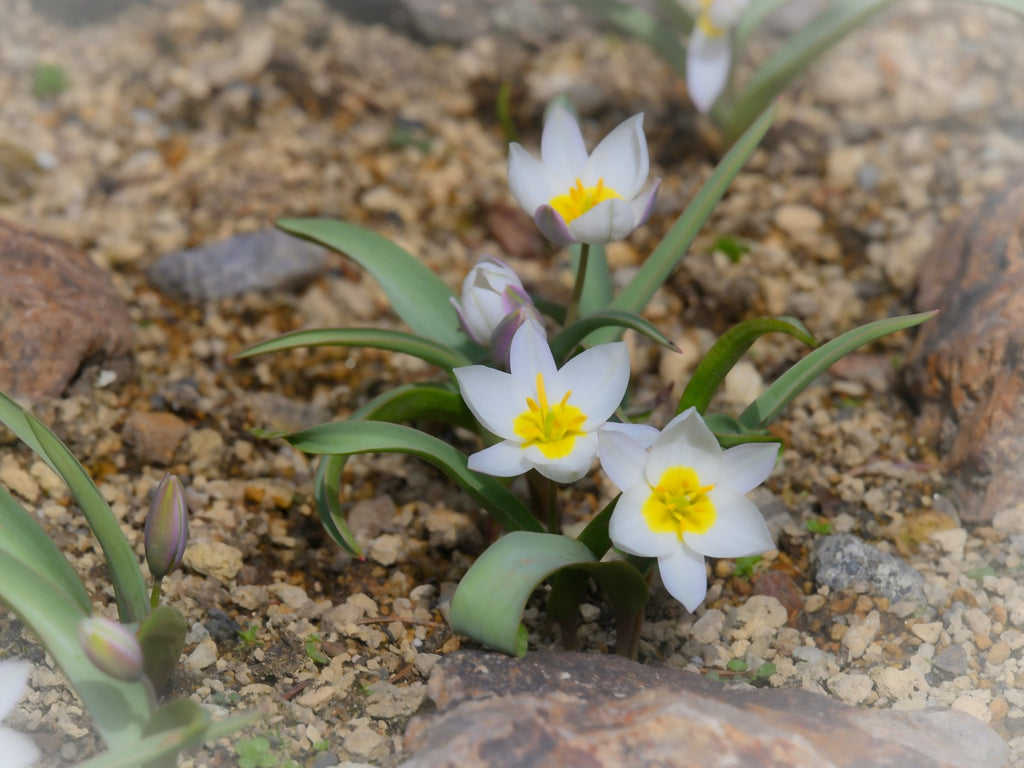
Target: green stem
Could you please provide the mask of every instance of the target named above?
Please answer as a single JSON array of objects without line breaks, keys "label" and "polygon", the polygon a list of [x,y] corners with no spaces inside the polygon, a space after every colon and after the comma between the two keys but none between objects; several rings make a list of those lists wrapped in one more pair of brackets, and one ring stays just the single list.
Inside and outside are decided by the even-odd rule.
[{"label": "green stem", "polygon": [[155,609],[158,605],[162,589],[162,579],[156,579],[154,582],[150,598],[150,602],[151,608]]},{"label": "green stem", "polygon": [[582,295],[588,264],[590,245],[587,243],[581,243],[581,248],[578,262],[576,278],[570,303],[566,314],[565,325],[568,326],[578,318],[579,314],[579,307]]}]

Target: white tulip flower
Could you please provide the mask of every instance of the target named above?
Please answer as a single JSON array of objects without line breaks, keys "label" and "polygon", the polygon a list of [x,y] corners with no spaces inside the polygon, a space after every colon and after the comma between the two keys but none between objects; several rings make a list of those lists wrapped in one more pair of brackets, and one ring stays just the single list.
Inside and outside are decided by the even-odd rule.
[{"label": "white tulip flower", "polygon": [[508,477],[522,474],[532,468],[555,482],[574,482],[586,474],[598,453],[597,431],[610,417],[624,395],[629,380],[629,361],[626,345],[622,342],[599,345],[586,350],[557,369],[542,328],[536,321],[528,320],[514,333],[509,352],[509,374],[480,364],[454,369],[463,399],[481,424],[503,441],[469,456],[468,468],[490,475]]},{"label": "white tulip flower", "polygon": [[[0,720],[7,716],[14,708],[25,692],[27,680],[31,667],[30,663],[18,660],[9,659],[0,662]],[[40,758],[40,751],[28,736],[8,728],[0,727],[0,754],[3,754],[3,765],[7,768],[27,768]]]},{"label": "white tulip flower", "polygon": [[691,99],[700,112],[707,113],[725,89],[732,64],[731,33],[750,0],[700,0],[700,8],[687,49],[687,87]]},{"label": "white tulip flower", "polygon": [[775,464],[778,448],[774,443],[748,443],[723,450],[696,410],[692,407],[673,419],[647,449],[635,432],[607,428],[600,431],[600,459],[603,470],[622,492],[609,523],[609,535],[616,548],[634,555],[657,558],[660,574],[666,589],[692,613],[704,599],[708,588],[704,557],[728,558],[748,556],[774,549],[773,540],[760,511],[745,495],[767,479]]},{"label": "white tulip flower", "polygon": [[577,243],[600,244],[622,239],[649,219],[660,178],[643,191],[649,172],[649,158],[646,140],[642,128],[643,114],[637,114],[620,124],[588,155],[579,125],[563,104],[555,103],[543,128],[539,161],[517,143],[510,144],[508,173],[511,190],[519,204],[531,215],[544,235],[559,246]]}]

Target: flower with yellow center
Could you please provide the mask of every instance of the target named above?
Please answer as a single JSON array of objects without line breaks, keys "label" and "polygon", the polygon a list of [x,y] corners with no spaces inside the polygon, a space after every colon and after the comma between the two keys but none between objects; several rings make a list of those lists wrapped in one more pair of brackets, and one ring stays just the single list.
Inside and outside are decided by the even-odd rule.
[{"label": "flower with yellow center", "polygon": [[542,328],[535,320],[527,319],[516,332],[509,350],[509,373],[480,364],[454,369],[463,399],[481,424],[502,441],[469,456],[468,468],[487,474],[506,477],[521,474],[532,468],[556,482],[574,482],[586,474],[596,457],[598,447],[597,430],[607,422],[624,395],[629,380],[629,361],[625,343],[619,342],[595,346],[583,352],[558,369],[555,363]]},{"label": "flower with yellow center", "polygon": [[617,127],[588,155],[578,123],[561,103],[556,103],[551,110],[542,134],[540,161],[532,156],[518,142],[510,145],[508,174],[511,190],[518,202],[534,219],[545,236],[560,246],[575,243],[605,243],[622,239],[650,217],[659,179],[642,192],[649,173],[649,156],[642,128],[643,114],[632,116]]},{"label": "flower with yellow center", "polygon": [[659,435],[628,425],[607,425],[599,434],[601,467],[622,492],[609,523],[609,534],[614,546],[630,554],[658,558],[659,572],[667,590],[689,610],[694,611],[705,598],[707,586],[704,557],[744,557],[774,549],[772,537],[757,507],[745,496],[771,474],[777,455],[777,444],[747,443],[723,451],[697,411],[691,408],[674,418]]},{"label": "flower with yellow center", "polygon": [[750,0],[700,0],[694,28],[687,47],[687,87],[691,99],[700,112],[708,112],[725,89],[732,63],[731,33]]}]

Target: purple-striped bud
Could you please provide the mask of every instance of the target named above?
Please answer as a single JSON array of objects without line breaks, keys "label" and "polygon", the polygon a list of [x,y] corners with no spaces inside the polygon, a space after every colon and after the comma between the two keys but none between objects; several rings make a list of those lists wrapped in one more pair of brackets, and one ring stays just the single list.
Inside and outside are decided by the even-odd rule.
[{"label": "purple-striped bud", "polygon": [[524,304],[533,305],[514,271],[501,260],[491,257],[484,257],[472,268],[463,282],[461,300],[453,298],[451,300],[456,309],[463,329],[472,340],[482,346],[490,346],[493,334],[500,323],[511,313]]},{"label": "purple-striped bud", "polygon": [[134,633],[129,627],[101,616],[94,615],[84,619],[78,625],[79,640],[87,656],[97,668],[114,678],[128,682],[133,682],[142,678],[144,669],[142,648]]},{"label": "purple-striped bud", "polygon": [[184,494],[184,489],[179,479],[175,475],[167,474],[156,489],[145,524],[144,536],[146,559],[151,573],[157,580],[161,579],[181,562],[187,545],[188,537],[188,509]]},{"label": "purple-striped bud", "polygon": [[512,340],[519,328],[526,322],[535,322],[541,330],[543,336],[543,321],[539,312],[533,304],[529,302],[527,296],[527,302],[515,309],[502,320],[495,329],[491,337],[491,355],[498,367],[506,371],[509,369],[509,357]]}]

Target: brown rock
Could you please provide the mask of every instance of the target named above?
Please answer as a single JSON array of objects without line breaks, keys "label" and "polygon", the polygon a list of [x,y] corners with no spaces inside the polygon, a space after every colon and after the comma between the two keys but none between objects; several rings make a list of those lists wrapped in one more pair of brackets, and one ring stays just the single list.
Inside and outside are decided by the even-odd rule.
[{"label": "brown rock", "polygon": [[190,429],[189,424],[172,413],[164,412],[137,412],[129,416],[124,425],[122,435],[125,442],[132,447],[139,459],[146,463],[164,466],[171,464],[178,446]]},{"label": "brown rock", "polygon": [[406,733],[406,747],[412,755],[402,768],[549,766],[628,766],[632,768],[746,765],[790,767],[816,765],[921,768],[928,766],[1007,766],[1007,743],[981,722],[958,711],[928,712],[865,711],[804,690],[756,689],[749,686],[728,686],[682,670],[640,665],[620,657],[565,653],[539,653],[522,660],[483,652],[459,652],[437,662],[427,692],[442,711],[412,720]]},{"label": "brown rock", "polygon": [[920,310],[939,308],[942,313],[922,326],[911,352],[905,372],[907,387],[921,402],[920,433],[939,448],[964,522],[989,523],[999,511],[1020,504],[1024,496],[1024,474],[1019,471],[1024,459],[1024,357],[1020,353],[1024,338],[1024,184],[989,197],[981,206],[963,217],[942,235],[927,258],[920,277],[916,304]]},{"label": "brown rock", "polygon": [[92,263],[86,254],[61,241],[38,235],[0,221],[0,389],[11,395],[37,401],[59,397],[79,371],[87,364],[116,361],[121,364],[130,356],[132,345],[132,326],[124,304],[116,293],[106,274]]}]

